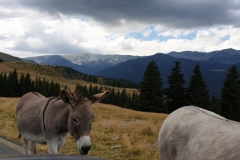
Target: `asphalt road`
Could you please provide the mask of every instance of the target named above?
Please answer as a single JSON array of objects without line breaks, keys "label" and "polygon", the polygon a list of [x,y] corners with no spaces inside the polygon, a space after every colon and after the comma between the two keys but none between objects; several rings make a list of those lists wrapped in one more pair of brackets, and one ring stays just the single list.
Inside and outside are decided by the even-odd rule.
[{"label": "asphalt road", "polygon": [[96,157],[81,156],[79,154],[78,156],[62,155],[25,155],[24,148],[11,141],[4,138],[0,137],[0,160],[50,160],[48,159],[55,160],[104,160]]},{"label": "asphalt road", "polygon": [[24,152],[23,147],[21,147],[7,140],[0,137],[0,157],[9,156],[24,155]]},{"label": "asphalt road", "polygon": [[81,155],[76,156],[60,155],[25,155],[24,148],[11,141],[4,138],[0,137],[0,160],[50,160],[48,159],[55,160],[103,160],[96,157],[80,156]]}]

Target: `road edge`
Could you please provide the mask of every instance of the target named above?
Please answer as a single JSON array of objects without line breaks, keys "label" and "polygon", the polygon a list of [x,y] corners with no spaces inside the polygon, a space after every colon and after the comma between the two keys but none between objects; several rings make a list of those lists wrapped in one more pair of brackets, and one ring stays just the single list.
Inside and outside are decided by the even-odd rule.
[{"label": "road edge", "polygon": [[0,138],[0,142],[18,151],[24,154],[25,154],[24,149],[21,147],[11,142],[6,140],[1,137]]}]

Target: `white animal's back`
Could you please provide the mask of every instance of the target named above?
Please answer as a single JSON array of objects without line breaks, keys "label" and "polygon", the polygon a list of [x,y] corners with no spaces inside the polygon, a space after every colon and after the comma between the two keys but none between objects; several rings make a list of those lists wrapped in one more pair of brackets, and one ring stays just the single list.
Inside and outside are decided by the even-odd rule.
[{"label": "white animal's back", "polygon": [[197,107],[191,106],[186,106],[188,107],[183,107],[175,111],[168,116],[164,122],[160,130],[159,134],[158,143],[160,159],[163,160],[235,160],[240,159],[240,145],[239,141],[240,135],[240,124],[236,122],[228,120],[214,113]]}]

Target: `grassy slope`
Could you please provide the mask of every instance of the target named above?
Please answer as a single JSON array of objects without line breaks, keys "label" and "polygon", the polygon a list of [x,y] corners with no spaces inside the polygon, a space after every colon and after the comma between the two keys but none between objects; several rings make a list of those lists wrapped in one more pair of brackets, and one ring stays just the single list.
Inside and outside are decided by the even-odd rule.
[{"label": "grassy slope", "polygon": [[[158,159],[157,148],[157,138],[160,127],[167,115],[163,114],[141,112],[120,108],[116,106],[97,103],[92,107],[96,114],[96,118],[94,120],[91,135],[91,139],[93,146],[89,153],[89,156],[95,156],[107,159],[154,159]],[[19,75],[22,73],[30,73],[31,79],[35,79],[36,76],[44,77],[50,80],[53,80],[60,83],[63,88],[66,85],[73,89],[77,83],[89,85],[90,83],[84,81],[67,79],[58,74],[54,71],[54,67],[48,66],[25,63],[9,62],[0,63],[0,72],[9,72],[16,68]],[[17,140],[18,132],[16,127],[15,108],[19,99],[19,98],[0,98],[0,135],[21,143],[21,140]],[[70,136],[68,136],[67,140],[60,152],[62,154],[79,154],[74,139]],[[47,149],[46,146],[39,145],[38,148],[39,152],[47,153]],[[136,89],[127,89],[128,94],[132,92]]]}]

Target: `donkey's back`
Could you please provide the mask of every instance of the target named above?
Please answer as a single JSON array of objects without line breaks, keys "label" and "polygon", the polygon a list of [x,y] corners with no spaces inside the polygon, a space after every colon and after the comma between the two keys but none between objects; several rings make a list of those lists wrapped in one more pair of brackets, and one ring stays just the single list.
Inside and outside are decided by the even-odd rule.
[{"label": "donkey's back", "polygon": [[160,130],[158,142],[159,148],[160,160],[175,160],[198,159],[205,160],[209,159],[214,160],[233,160],[240,159],[240,139],[239,141],[240,133],[240,124],[236,122],[228,120],[212,112],[197,107],[191,106],[183,107],[175,111],[168,116],[164,122]]}]

